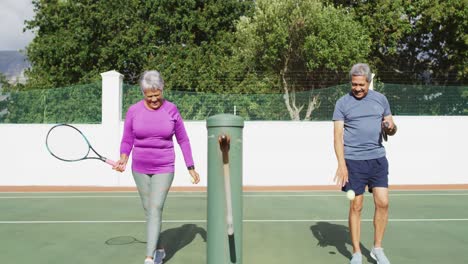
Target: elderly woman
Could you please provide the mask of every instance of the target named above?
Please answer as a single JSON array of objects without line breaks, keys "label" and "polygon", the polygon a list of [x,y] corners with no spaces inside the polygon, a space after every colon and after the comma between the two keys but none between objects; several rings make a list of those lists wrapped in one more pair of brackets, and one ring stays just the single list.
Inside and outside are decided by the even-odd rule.
[{"label": "elderly woman", "polygon": [[120,148],[120,158],[114,169],[120,172],[124,171],[130,154],[132,150],[132,172],[141,200],[146,215],[147,235],[147,243],[145,264],[161,263],[165,255],[164,249],[156,249],[161,229],[162,212],[166,197],[173,181],[175,157],[173,138],[175,136],[184,156],[185,163],[194,183],[200,182],[199,174],[195,170],[191,150],[190,142],[185,129],[183,120],[175,104],[164,99],[163,95],[164,81],[158,71],[147,71],[141,76],[140,85],[144,98],[130,107],[126,115],[123,135]]}]

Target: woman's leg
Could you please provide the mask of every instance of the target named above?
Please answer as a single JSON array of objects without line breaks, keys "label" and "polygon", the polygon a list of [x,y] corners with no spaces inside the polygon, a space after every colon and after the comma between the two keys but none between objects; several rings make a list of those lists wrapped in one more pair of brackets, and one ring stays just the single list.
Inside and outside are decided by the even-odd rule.
[{"label": "woman's leg", "polygon": [[172,173],[148,175],[133,172],[133,176],[138,189],[146,217],[147,229],[147,244],[146,257],[152,257],[156,248],[157,242],[158,242],[161,229],[162,215],[163,208],[168,192],[173,180],[174,174]]}]

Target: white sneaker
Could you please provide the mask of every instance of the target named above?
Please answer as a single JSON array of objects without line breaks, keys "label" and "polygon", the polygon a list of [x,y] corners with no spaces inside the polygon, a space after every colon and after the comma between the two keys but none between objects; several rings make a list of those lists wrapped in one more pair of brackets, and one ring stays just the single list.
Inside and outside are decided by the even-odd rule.
[{"label": "white sneaker", "polygon": [[390,264],[390,262],[383,252],[383,248],[373,248],[370,254],[373,259],[377,261],[377,264]]},{"label": "white sneaker", "polygon": [[[162,264],[163,262],[164,257],[165,259],[166,254],[164,249],[158,249],[155,251],[154,260],[154,264]],[[152,262],[151,264],[153,264]]]},{"label": "white sneaker", "polygon": [[351,260],[350,259],[350,264],[362,264],[362,254],[359,252],[357,252],[353,254]]}]

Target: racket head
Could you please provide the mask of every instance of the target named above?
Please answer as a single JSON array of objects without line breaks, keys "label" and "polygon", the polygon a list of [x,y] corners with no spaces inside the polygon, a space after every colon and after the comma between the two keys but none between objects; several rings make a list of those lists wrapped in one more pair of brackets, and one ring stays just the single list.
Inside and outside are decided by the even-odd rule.
[{"label": "racket head", "polygon": [[138,240],[138,239],[132,236],[118,236],[120,237],[115,237],[111,238],[106,241],[105,240],[105,244],[110,245],[126,245],[134,243],[146,243],[146,242]]},{"label": "racket head", "polygon": [[52,127],[48,132],[46,138],[46,147],[49,153],[56,158],[63,161],[71,162],[83,160],[87,157],[91,149],[91,147],[87,139],[80,130],[75,127],[68,124],[57,124]]},{"label": "racket head", "polygon": [[223,134],[218,137],[218,140],[222,154],[223,162],[223,164],[225,164],[229,163],[229,157],[228,153],[230,148],[230,139],[229,135]]}]

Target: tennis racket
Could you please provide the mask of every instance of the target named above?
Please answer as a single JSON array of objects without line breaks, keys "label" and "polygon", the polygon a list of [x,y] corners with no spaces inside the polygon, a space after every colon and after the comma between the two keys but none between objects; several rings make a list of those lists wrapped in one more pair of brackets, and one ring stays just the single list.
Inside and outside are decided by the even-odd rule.
[{"label": "tennis racket", "polygon": [[[106,158],[99,154],[91,145],[89,141],[83,133],[77,128],[68,124],[56,124],[48,132],[46,138],[46,145],[47,149],[51,155],[60,160],[68,162],[82,161],[88,159],[94,159],[102,161],[113,166],[116,166],[116,162]],[[96,156],[90,156],[91,150]]]},{"label": "tennis racket", "polygon": [[230,259],[232,263],[236,263],[236,253],[234,233],[232,206],[231,188],[230,179],[229,157],[230,141],[230,137],[227,135],[221,135],[218,139],[220,147],[222,154],[223,164],[224,184],[226,199],[226,213],[227,229],[229,248],[230,255]]},{"label": "tennis racket", "polygon": [[385,142],[388,140],[387,129],[389,127],[389,123],[385,121],[383,123],[381,134],[382,132],[382,137]]},{"label": "tennis racket", "polygon": [[393,129],[391,130],[388,129],[389,125],[390,124],[386,121],[383,121],[382,126],[382,136],[385,142],[386,141],[388,140],[388,136],[392,136],[396,134],[397,130],[397,128],[396,124],[393,125]]},{"label": "tennis racket", "polygon": [[106,241],[105,240],[105,244],[110,245],[126,245],[134,243],[146,243],[146,242],[138,240],[138,239],[132,236],[118,236],[120,237],[115,237],[111,238]]}]

